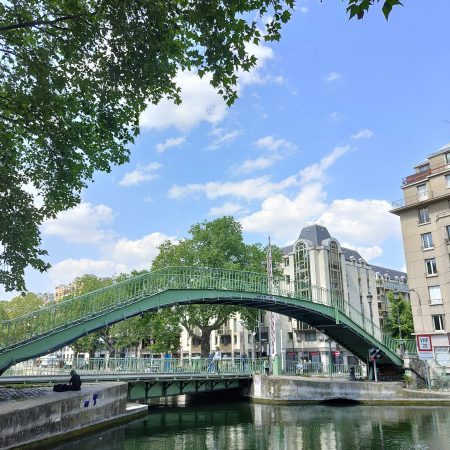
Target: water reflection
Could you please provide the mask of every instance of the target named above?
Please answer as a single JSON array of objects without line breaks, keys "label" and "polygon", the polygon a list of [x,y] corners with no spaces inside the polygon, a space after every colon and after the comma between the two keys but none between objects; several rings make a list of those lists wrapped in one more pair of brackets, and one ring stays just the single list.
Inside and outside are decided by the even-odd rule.
[{"label": "water reflection", "polygon": [[60,450],[121,450],[212,449],[216,450],[285,449],[325,450],[370,449],[449,449],[450,435],[450,408],[345,406],[271,406],[242,403],[217,403],[213,405],[197,405],[193,407],[152,409],[147,417],[120,427],[59,445],[52,448]]}]

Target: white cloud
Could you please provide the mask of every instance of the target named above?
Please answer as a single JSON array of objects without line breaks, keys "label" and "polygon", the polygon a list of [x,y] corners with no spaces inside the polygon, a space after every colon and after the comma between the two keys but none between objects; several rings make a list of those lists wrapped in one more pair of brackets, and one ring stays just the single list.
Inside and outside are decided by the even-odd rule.
[{"label": "white cloud", "polygon": [[229,202],[225,202],[222,206],[218,207],[212,207],[208,213],[209,216],[218,217],[223,216],[236,215],[241,214],[246,212],[246,211],[243,207],[243,206],[237,203]]},{"label": "white cloud", "polygon": [[354,248],[358,246],[377,245],[381,245],[387,237],[392,237],[400,238],[400,229],[397,217],[390,213],[391,205],[387,201],[371,199],[362,200],[350,199],[336,199],[332,203],[321,216],[317,218],[317,222],[328,227],[337,236],[342,240],[350,242]]},{"label": "white cloud", "polygon": [[102,277],[111,276],[122,273],[128,273],[135,270],[149,269],[152,261],[158,253],[158,248],[165,240],[169,239],[176,243],[175,238],[158,232],[155,232],[136,240],[131,240],[124,238],[108,245],[102,246],[102,257],[99,259],[68,259],[61,261],[53,266],[49,271],[49,277],[53,286],[70,283],[77,277],[87,274],[93,274]]},{"label": "white cloud", "polygon": [[240,165],[235,168],[234,171],[237,174],[247,174],[258,170],[262,170],[270,167],[276,163],[281,157],[277,155],[274,155],[266,157],[261,157],[254,159],[249,159],[245,161]]},{"label": "white cloud", "polygon": [[303,6],[299,8],[299,11],[303,14],[305,14],[309,12],[309,9],[305,6]]},{"label": "white cloud", "polygon": [[208,147],[208,149],[213,150],[217,149],[221,147],[226,144],[233,142],[238,136],[242,134],[242,130],[235,130],[227,132],[221,128],[215,128],[210,134],[216,137],[214,140]]},{"label": "white cloud", "polygon": [[383,254],[383,250],[380,246],[376,245],[370,246],[355,246],[349,243],[342,243],[342,246],[348,248],[355,250],[368,262],[371,260],[375,259]]},{"label": "white cloud", "polygon": [[131,172],[126,173],[123,178],[118,184],[125,187],[137,185],[143,182],[150,181],[158,178],[158,174],[154,173],[162,166],[158,163],[152,163],[145,166],[138,167],[138,168]]},{"label": "white cloud", "polygon": [[293,236],[297,236],[302,227],[309,224],[316,223],[326,226],[331,234],[343,242],[349,242],[346,246],[356,249],[368,260],[380,256],[382,252],[382,244],[391,237],[400,239],[400,229],[397,218],[388,212],[391,207],[389,203],[383,200],[369,199],[362,200],[350,199],[338,199],[328,202],[325,187],[327,180],[326,172],[336,160],[347,153],[350,146],[336,148],[317,163],[309,166],[300,171],[301,187],[299,191],[291,197],[282,192],[271,195],[264,199],[259,210],[242,218],[241,221],[244,231],[268,234],[281,242],[291,242]]},{"label": "white cloud", "polygon": [[228,109],[223,99],[210,84],[211,76],[207,75],[200,79],[194,72],[181,72],[175,79],[176,84],[180,87],[183,101],[181,105],[175,105],[172,100],[164,99],[157,105],[151,105],[142,113],[140,123],[143,128],[155,129],[164,129],[172,126],[178,129],[185,131],[194,127],[203,120],[213,125],[218,123],[224,119],[228,111]]},{"label": "white cloud", "polygon": [[372,130],[365,128],[366,129],[361,129],[356,133],[352,135],[351,136],[352,139],[357,139],[355,140],[364,139],[368,139],[372,137],[374,133],[373,132]]},{"label": "white cloud", "polygon": [[[212,77],[208,74],[201,78],[191,71],[178,73],[174,80],[181,90],[182,105],[175,105],[172,100],[164,99],[157,105],[151,105],[141,114],[140,123],[143,128],[155,129],[162,129],[173,127],[185,131],[194,127],[203,121],[216,125],[224,119],[228,112],[228,108],[223,99],[210,84]],[[245,85],[263,83],[268,80],[261,75],[261,70],[267,60],[273,58],[273,52],[271,48],[263,44],[259,46],[249,43],[246,50],[258,58],[257,66],[248,72],[238,71],[238,80],[237,89],[240,93]]]},{"label": "white cloud", "polygon": [[203,194],[209,199],[213,199],[221,197],[228,196],[239,198],[243,198],[247,200],[258,199],[262,199],[276,192],[279,192],[298,183],[296,175],[289,177],[277,183],[271,182],[269,176],[263,176],[261,177],[248,179],[236,182],[210,182],[203,184],[191,184],[183,186],[174,185],[170,189],[168,195],[170,198],[179,199],[190,195]]},{"label": "white cloud", "polygon": [[256,147],[273,151],[281,149],[292,150],[296,148],[295,144],[292,143],[284,139],[277,139],[269,135],[259,139],[254,143]]},{"label": "white cloud", "polygon": [[59,213],[56,219],[46,221],[42,226],[43,233],[47,235],[58,236],[64,239],[66,242],[80,244],[98,244],[112,238],[113,234],[112,230],[103,227],[110,225],[113,221],[114,216],[111,208],[103,204],[95,205],[87,202],[83,202],[73,208]]},{"label": "white cloud", "polygon": [[344,115],[338,112],[334,112],[330,114],[330,119],[335,122],[339,122],[345,120],[347,117]]},{"label": "white cloud", "polygon": [[86,274],[92,274],[101,277],[106,277],[114,275],[115,271],[115,266],[113,262],[105,260],[97,260],[82,258],[84,259],[67,259],[53,265],[49,272],[50,283],[54,286],[62,284],[69,284],[76,278]]},{"label": "white cloud", "polygon": [[325,174],[327,169],[339,158],[350,150],[350,146],[339,146],[335,147],[333,151],[329,154],[322,158],[320,162],[312,165],[308,166],[300,171],[300,175],[303,183],[309,183],[313,181],[325,181]]},{"label": "white cloud", "polygon": [[157,151],[161,153],[166,151],[167,149],[175,147],[178,147],[182,145],[186,142],[186,138],[185,136],[181,136],[181,137],[174,138],[170,138],[166,139],[163,143],[157,143],[155,147]]},{"label": "white cloud", "polygon": [[331,72],[325,76],[324,77],[324,81],[326,81],[328,83],[334,82],[335,81],[341,78],[342,78],[342,74],[341,74],[337,72]]}]

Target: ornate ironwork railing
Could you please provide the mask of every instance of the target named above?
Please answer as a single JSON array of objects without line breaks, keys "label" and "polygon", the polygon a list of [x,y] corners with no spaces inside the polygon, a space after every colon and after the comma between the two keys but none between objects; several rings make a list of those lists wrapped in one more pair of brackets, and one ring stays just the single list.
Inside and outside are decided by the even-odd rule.
[{"label": "ornate ironwork railing", "polygon": [[11,320],[0,322],[0,353],[21,344],[89,320],[167,290],[206,290],[231,291],[252,294],[257,298],[274,298],[281,297],[330,306],[334,309],[334,314],[342,314],[395,354],[399,349],[398,342],[382,331],[378,325],[373,322],[345,300],[337,297],[330,291],[324,288],[286,280],[282,277],[273,279],[273,286],[269,287],[266,274],[233,270],[192,267],[170,267],[156,271],[147,273],[77,297],[48,305],[41,309]]}]

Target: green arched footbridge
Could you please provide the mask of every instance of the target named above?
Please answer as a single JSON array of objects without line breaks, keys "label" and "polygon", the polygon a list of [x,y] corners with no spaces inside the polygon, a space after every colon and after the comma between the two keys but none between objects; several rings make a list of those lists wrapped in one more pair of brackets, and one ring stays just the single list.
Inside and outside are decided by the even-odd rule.
[{"label": "green arched footbridge", "polygon": [[381,348],[382,356],[378,364],[402,366],[403,362],[399,355],[399,342],[389,336],[345,300],[333,297],[330,291],[309,285],[299,286],[293,282],[287,282],[282,278],[275,278],[271,284],[265,274],[233,270],[186,267],[170,267],[132,278],[90,293],[50,305],[27,315],[0,323],[0,374],[11,365],[52,352],[98,329],[151,310],[183,304],[231,304],[262,309],[290,316],[316,328],[366,362],[369,347]]}]

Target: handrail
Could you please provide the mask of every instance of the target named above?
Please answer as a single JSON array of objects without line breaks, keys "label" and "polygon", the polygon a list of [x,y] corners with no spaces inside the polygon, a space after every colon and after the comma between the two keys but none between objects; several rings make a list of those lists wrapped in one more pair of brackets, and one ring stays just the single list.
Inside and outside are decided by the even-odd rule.
[{"label": "handrail", "polygon": [[175,266],[162,269],[137,276],[86,294],[53,304],[20,317],[0,322],[0,353],[7,349],[52,333],[56,330],[63,330],[71,326],[107,313],[116,308],[124,306],[167,290],[187,290],[185,289],[234,291],[273,297],[286,297],[331,307],[348,318],[392,352],[396,353],[399,347],[398,342],[384,332],[375,324],[347,301],[336,297],[332,291],[321,287],[293,281],[287,281],[282,277],[274,277],[273,286],[270,290],[266,274],[226,269]]}]

